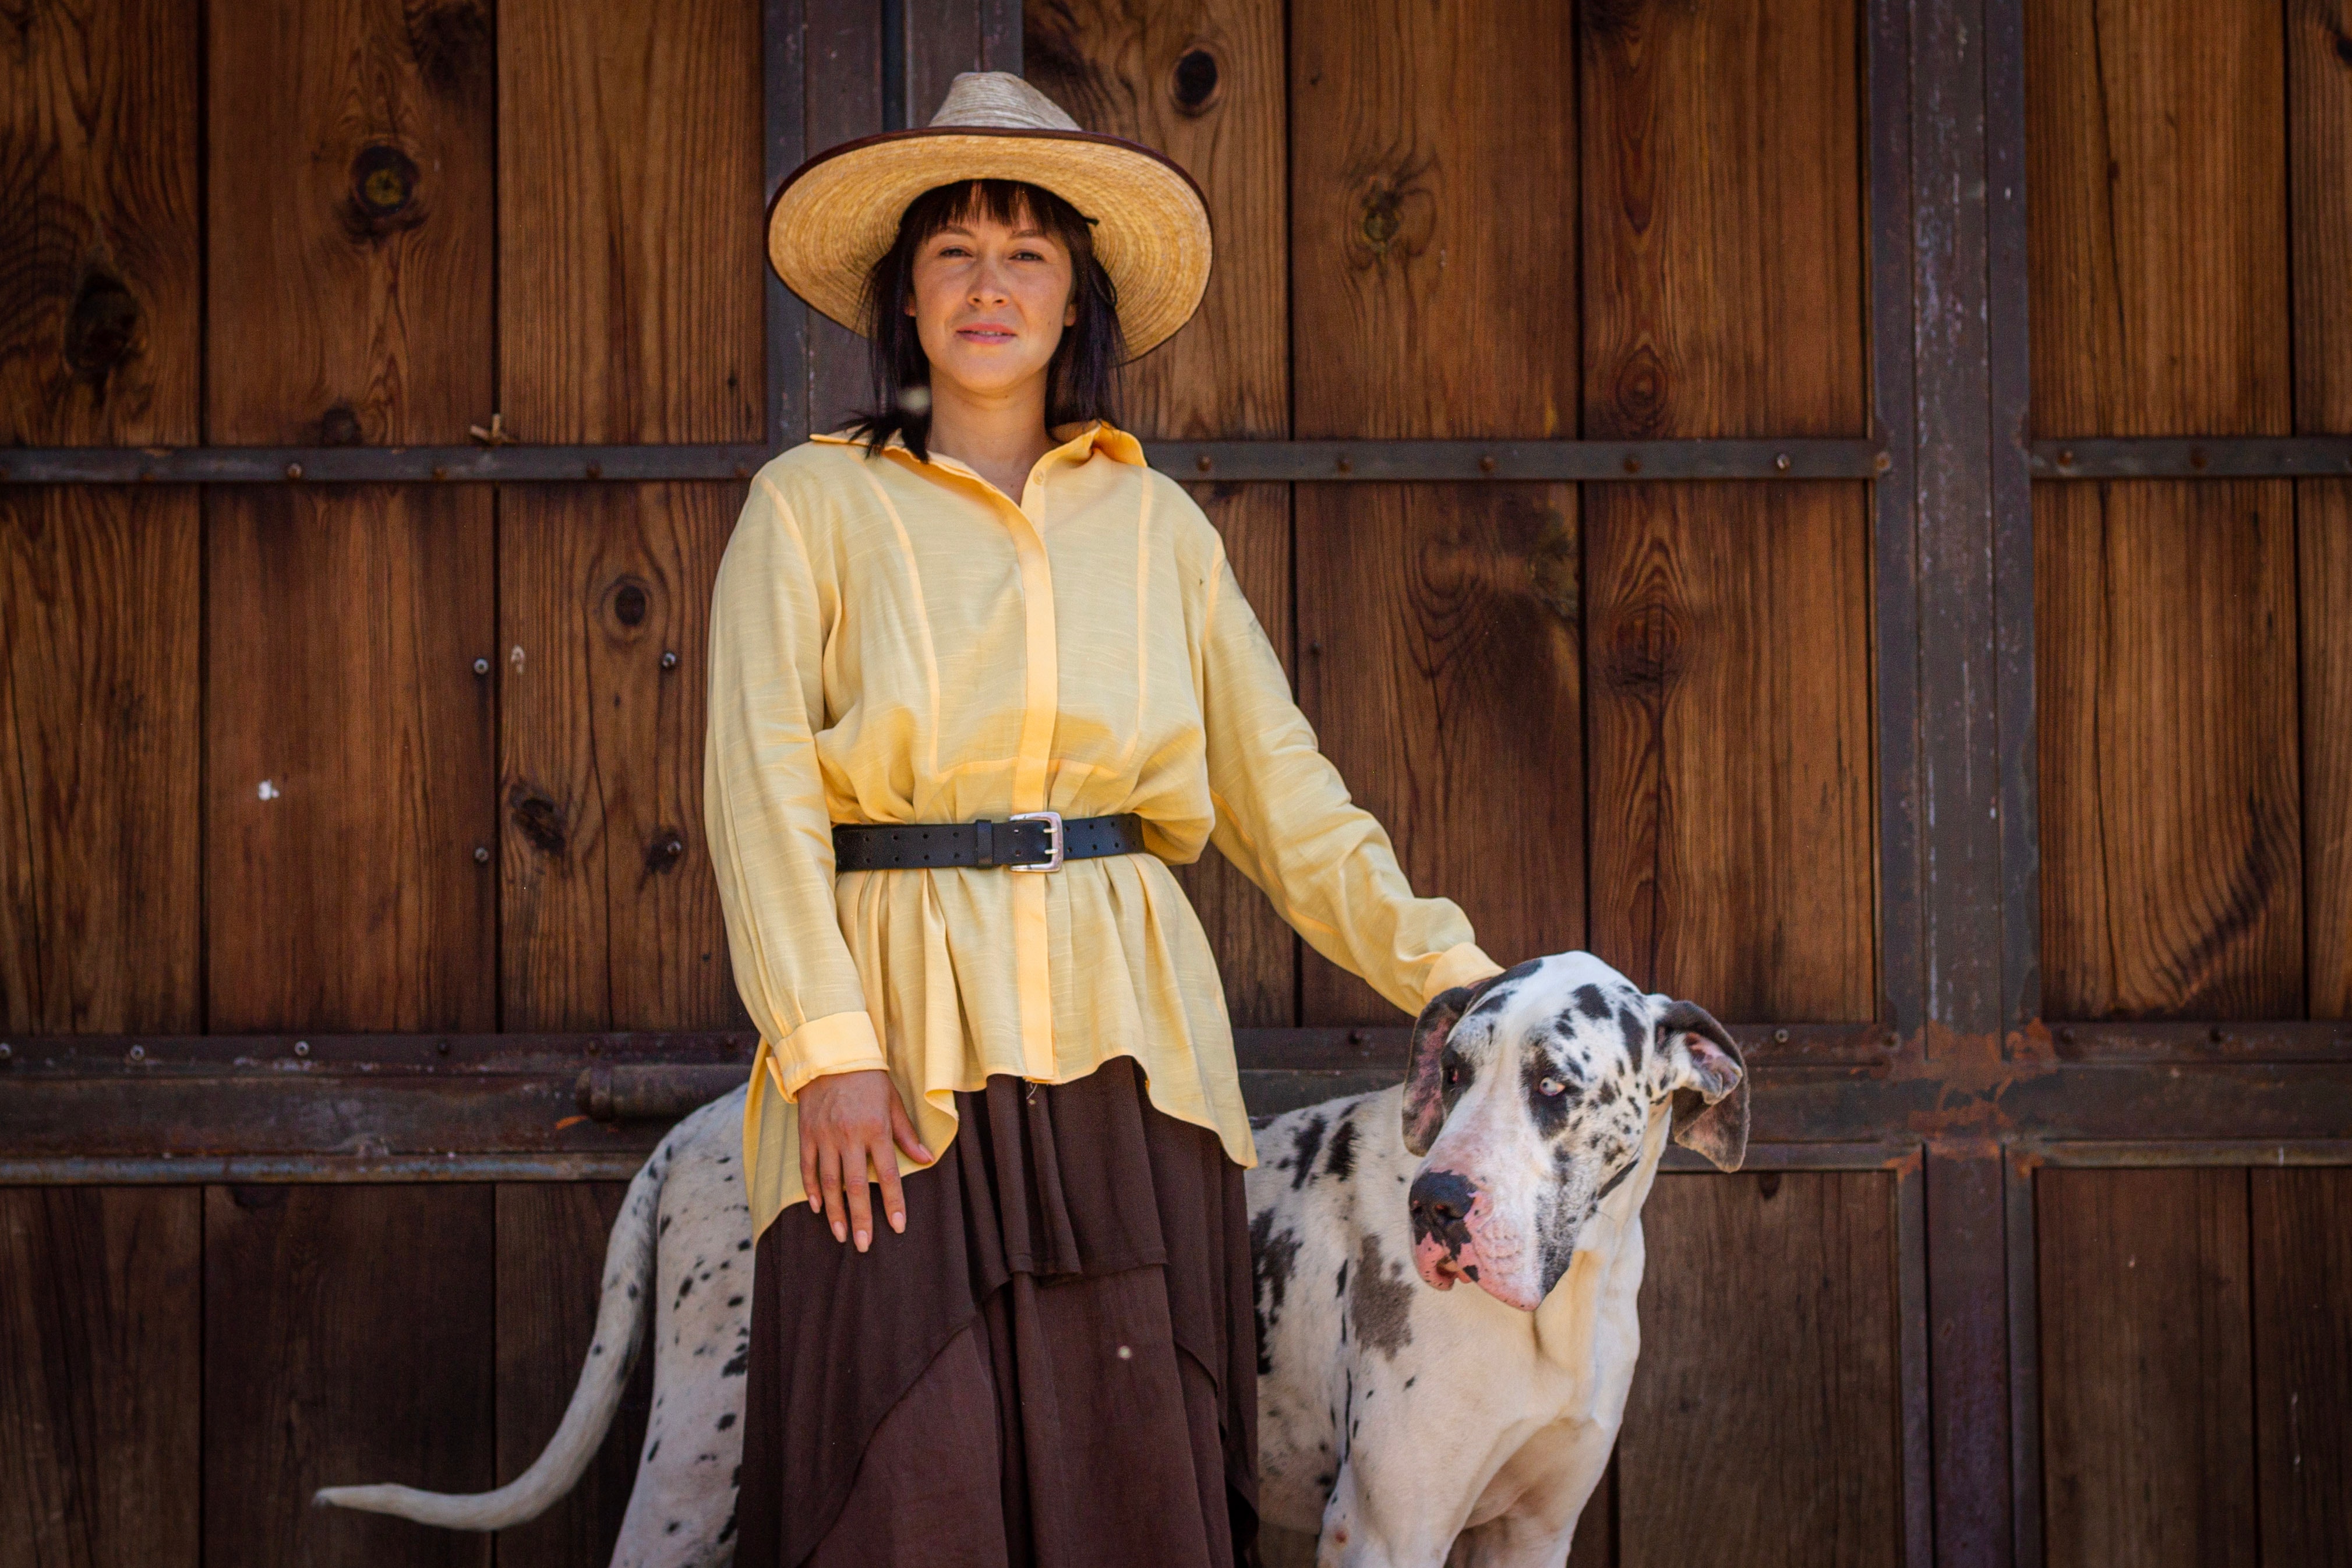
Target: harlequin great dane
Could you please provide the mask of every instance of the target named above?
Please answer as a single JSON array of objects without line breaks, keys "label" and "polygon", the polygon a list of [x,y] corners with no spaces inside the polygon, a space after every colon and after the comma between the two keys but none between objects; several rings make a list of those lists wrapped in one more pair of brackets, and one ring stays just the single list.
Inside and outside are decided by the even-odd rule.
[{"label": "harlequin great dane", "polygon": [[[1744,1155],[1748,1096],[1738,1047],[1701,1008],[1640,990],[1590,954],[1543,958],[1433,999],[1415,1022],[1404,1085],[1273,1118],[1255,1135],[1262,1163],[1248,1177],[1260,1348],[1261,1511],[1270,1525],[1319,1533],[1318,1564],[1558,1563],[1613,1443],[1640,1340],[1633,1312],[1643,1261],[1639,1215],[1668,1134],[1731,1170]],[[609,1244],[598,1320],[580,1384],[551,1444],[522,1477],[495,1492],[460,1497],[386,1485],[325,1489],[317,1500],[463,1529],[493,1530],[531,1519],[571,1488],[601,1445],[638,1351],[650,1301],[656,1360],[654,1405],[614,1568],[681,1568],[730,1561],[749,1329],[750,1222],[738,1169],[742,1090],[694,1112],[667,1137],[633,1183]]]}]

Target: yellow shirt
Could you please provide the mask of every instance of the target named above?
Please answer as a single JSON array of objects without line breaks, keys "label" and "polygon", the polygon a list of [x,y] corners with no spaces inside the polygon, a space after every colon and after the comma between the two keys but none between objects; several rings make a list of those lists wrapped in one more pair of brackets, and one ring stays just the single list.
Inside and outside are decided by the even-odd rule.
[{"label": "yellow shirt", "polygon": [[[1413,895],[1380,824],[1354,804],[1296,705],[1275,652],[1239,589],[1214,527],[1178,484],[1149,468],[1133,437],[1097,421],[1037,461],[1018,504],[953,458],[920,462],[895,437],[877,460],[841,436],[822,437],[775,458],[755,478],[717,575],[711,616],[704,807],[737,983],[760,1037],[746,1106],[743,1160],[756,1234],[803,1194],[793,1100],[817,1075],[885,1068],[935,1155],[955,1134],[954,1095],[1002,1072],[1051,1084],[1078,1079],[1118,1055],[1137,1059],[1159,1110],[1216,1131],[1232,1160],[1255,1163],[1220,982],[1202,928],[1170,870],[1214,841],[1313,946],[1410,1013],[1440,990],[1496,972],[1456,904]],[[1139,813],[1151,853],[1069,861],[1054,873],[962,868],[835,872],[833,823],[961,822],[1042,808],[1076,816]]]}]

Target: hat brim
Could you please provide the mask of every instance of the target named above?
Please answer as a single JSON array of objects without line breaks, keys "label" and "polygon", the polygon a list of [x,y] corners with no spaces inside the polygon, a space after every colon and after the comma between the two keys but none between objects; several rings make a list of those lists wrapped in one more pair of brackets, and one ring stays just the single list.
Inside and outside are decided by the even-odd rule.
[{"label": "hat brim", "polygon": [[1091,132],[980,127],[939,127],[883,133],[842,144],[811,159],[784,182],[769,206],[767,241],[770,262],[783,283],[815,310],[855,332],[866,332],[863,291],[871,267],[894,243],[905,208],[926,190],[963,180],[1006,178],[1052,190],[1091,220],[1094,249],[1118,292],[1119,317],[1130,358],[1142,355],[1174,333],[1194,313],[1205,290],[1213,248],[1206,204],[1192,177],[1172,161],[1136,142]]}]

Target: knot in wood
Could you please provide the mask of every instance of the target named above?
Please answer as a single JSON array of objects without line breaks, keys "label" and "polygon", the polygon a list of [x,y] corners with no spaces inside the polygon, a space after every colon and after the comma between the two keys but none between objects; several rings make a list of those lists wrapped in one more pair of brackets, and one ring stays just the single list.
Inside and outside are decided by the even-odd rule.
[{"label": "knot in wood", "polygon": [[534,847],[551,855],[562,855],[567,847],[568,834],[563,814],[558,803],[541,792],[519,784],[509,795],[510,817],[518,830]]},{"label": "knot in wood", "polygon": [[94,269],[82,279],[66,323],[64,352],[67,363],[78,377],[100,383],[130,353],[136,337],[140,316],[139,304],[121,279],[104,270]]},{"label": "knot in wood", "polygon": [[1179,111],[1191,115],[1203,114],[1216,101],[1221,80],[1219,63],[1214,56],[1205,48],[1197,47],[1181,55],[1175,63],[1171,79],[1171,93]]}]

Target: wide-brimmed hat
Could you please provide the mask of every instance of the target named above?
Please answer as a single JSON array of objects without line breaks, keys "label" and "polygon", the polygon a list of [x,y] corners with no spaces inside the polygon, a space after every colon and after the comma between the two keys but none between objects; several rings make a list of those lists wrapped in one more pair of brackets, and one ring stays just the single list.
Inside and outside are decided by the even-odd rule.
[{"label": "wide-brimmed hat", "polygon": [[770,205],[767,239],[771,263],[788,288],[820,312],[856,332],[866,331],[862,295],[872,265],[894,244],[903,213],[915,197],[937,186],[976,178],[1022,181],[1053,191],[1091,221],[1092,247],[1117,289],[1120,320],[1130,356],[1139,356],[1174,333],[1193,314],[1205,289],[1213,253],[1208,213],[1199,188],[1181,166],[1148,146],[1127,139],[1081,131],[1067,113],[1021,78],[1003,71],[958,74],[929,126],[853,140],[813,157],[786,180]]}]

